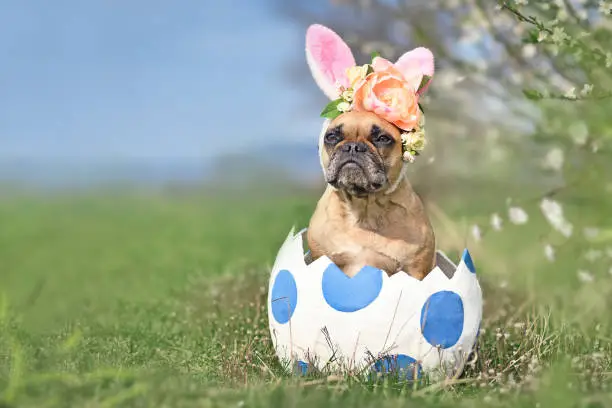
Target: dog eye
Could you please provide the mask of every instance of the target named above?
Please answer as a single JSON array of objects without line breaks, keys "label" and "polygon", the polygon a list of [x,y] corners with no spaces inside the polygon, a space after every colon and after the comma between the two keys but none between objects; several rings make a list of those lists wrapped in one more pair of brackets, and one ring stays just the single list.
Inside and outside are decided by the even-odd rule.
[{"label": "dog eye", "polygon": [[334,145],[338,143],[342,140],[342,138],[338,133],[334,132],[331,132],[326,134],[324,138],[324,142],[327,144]]},{"label": "dog eye", "polygon": [[393,139],[389,136],[385,134],[374,135],[372,142],[376,144],[385,145],[389,144],[393,142]]}]

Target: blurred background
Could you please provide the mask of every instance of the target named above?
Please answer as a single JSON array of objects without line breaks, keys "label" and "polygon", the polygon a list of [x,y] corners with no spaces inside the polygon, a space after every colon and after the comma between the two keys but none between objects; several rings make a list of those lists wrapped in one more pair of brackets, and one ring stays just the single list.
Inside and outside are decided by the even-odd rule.
[{"label": "blurred background", "polygon": [[[259,267],[264,277],[290,227],[305,227],[323,188],[316,143],[322,122],[319,114],[327,102],[309,74],[304,55],[304,34],[310,23],[326,24],[348,41],[360,65],[369,61],[372,50],[391,60],[417,46],[430,47],[436,58],[436,73],[423,103],[427,117],[429,146],[410,170],[410,180],[425,202],[437,233],[439,247],[456,259],[466,245],[471,251],[485,288],[505,291],[516,305],[543,305],[580,325],[605,320],[612,292],[612,190],[611,169],[612,26],[609,2],[592,0],[493,1],[477,0],[283,0],[87,1],[21,2],[1,2],[0,11],[0,291],[31,330],[52,330],[82,318],[113,322],[121,305],[147,305],[184,294],[194,283]],[[487,319],[499,319],[510,312],[487,295]]]},{"label": "blurred background", "polygon": [[[274,195],[306,195],[302,219],[285,219],[277,239],[296,221],[304,225],[323,188],[317,153],[317,139],[322,120],[318,115],[327,102],[310,76],[304,57],[304,35],[308,24],[321,23],[340,33],[354,50],[358,63],[365,63],[374,49],[392,61],[416,46],[430,47],[436,57],[436,77],[425,99],[430,145],[409,176],[440,228],[451,228],[452,232],[438,231],[440,247],[458,250],[469,242],[478,250],[481,238],[495,246],[482,257],[505,257],[487,273],[513,273],[514,267],[504,260],[516,252],[536,251],[545,263],[558,244],[577,250],[562,267],[582,271],[575,255],[592,247],[581,238],[585,228],[592,233],[608,228],[609,164],[608,86],[610,61],[584,58],[592,52],[567,42],[575,38],[591,41],[584,47],[597,46],[608,40],[610,23],[598,2],[553,1],[524,6],[544,20],[556,23],[555,33],[540,33],[536,25],[519,21],[513,13],[492,2],[474,0],[438,1],[348,0],[296,2],[265,0],[254,2],[233,0],[229,1],[140,2],[120,3],[112,1],[35,3],[27,1],[4,4],[0,19],[0,49],[3,55],[0,101],[0,179],[3,202],[14,202],[16,197],[35,195],[31,205],[41,205],[51,197],[96,196],[100,203],[110,199],[109,210],[135,192],[175,199],[179,192],[196,196],[194,205],[204,211],[212,196],[226,196],[232,202]],[[541,212],[541,199],[551,194],[563,197],[564,214],[572,213],[573,235],[555,233]],[[530,222],[520,228],[503,221],[511,210],[526,212]],[[542,267],[555,275],[557,266],[529,263],[529,275],[548,276]],[[600,97],[578,101],[564,97],[572,92],[580,98],[586,92]],[[5,221],[14,218],[13,209],[5,206]],[[600,272],[588,271],[593,275],[609,275],[604,262]],[[95,231],[84,231],[82,239],[95,239]],[[16,251],[14,263],[26,255]],[[25,218],[32,216],[18,203]]]}]

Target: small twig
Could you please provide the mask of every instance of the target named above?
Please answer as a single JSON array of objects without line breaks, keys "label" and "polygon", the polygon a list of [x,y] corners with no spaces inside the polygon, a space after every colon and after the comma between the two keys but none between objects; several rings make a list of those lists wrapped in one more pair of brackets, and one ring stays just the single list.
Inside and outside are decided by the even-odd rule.
[{"label": "small twig", "polygon": [[[503,0],[500,4],[501,10],[506,10],[512,14],[520,21],[525,22],[534,26],[539,30],[547,33],[548,34],[553,34],[554,32],[549,28],[532,16],[526,16],[523,14],[516,8],[510,5]],[[573,40],[575,44],[577,44],[592,52],[600,57],[606,58],[606,54],[597,48],[591,47],[586,44],[582,41],[574,38]]]},{"label": "small twig", "polygon": [[553,34],[553,31],[546,27],[536,19],[532,16],[526,16],[516,9],[505,2],[502,2],[500,6],[503,9],[507,10],[515,16],[519,21],[526,22],[535,26],[540,30],[548,33],[549,34]]}]

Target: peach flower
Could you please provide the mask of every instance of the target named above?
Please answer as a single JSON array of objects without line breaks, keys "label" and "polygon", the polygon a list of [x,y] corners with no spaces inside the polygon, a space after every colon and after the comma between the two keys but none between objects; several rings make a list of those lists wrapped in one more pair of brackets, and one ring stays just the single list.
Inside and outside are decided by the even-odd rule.
[{"label": "peach flower", "polygon": [[380,57],[376,57],[372,65],[375,70],[360,81],[358,74],[353,77],[355,85],[353,100],[353,107],[355,111],[369,111],[374,113],[403,130],[409,131],[418,127],[420,116],[417,91],[421,81],[422,77],[406,79],[392,63]]}]

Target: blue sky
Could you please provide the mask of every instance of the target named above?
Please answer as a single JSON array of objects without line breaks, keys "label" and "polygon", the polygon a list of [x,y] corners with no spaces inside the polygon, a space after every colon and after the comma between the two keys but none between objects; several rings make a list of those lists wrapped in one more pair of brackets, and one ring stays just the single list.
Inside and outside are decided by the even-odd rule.
[{"label": "blue sky", "polygon": [[0,67],[0,161],[11,159],[78,161],[178,158],[197,159],[247,147],[259,141],[315,141],[321,123],[316,111],[310,115],[298,111],[304,87],[293,87],[281,78],[283,65],[293,58],[303,58],[303,28],[276,15],[266,0],[185,0],[173,2],[158,0],[95,0],[79,1],[55,0],[51,2],[20,0],[3,2],[0,17],[0,52],[3,57]]}]

